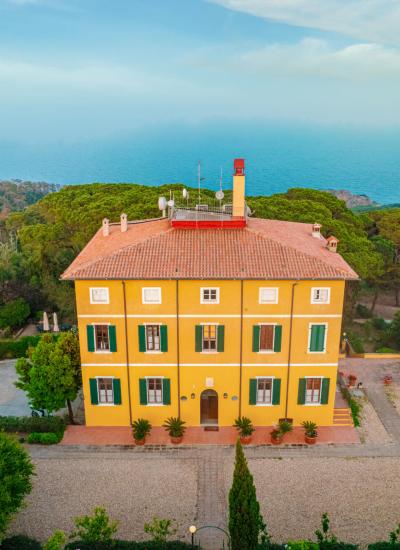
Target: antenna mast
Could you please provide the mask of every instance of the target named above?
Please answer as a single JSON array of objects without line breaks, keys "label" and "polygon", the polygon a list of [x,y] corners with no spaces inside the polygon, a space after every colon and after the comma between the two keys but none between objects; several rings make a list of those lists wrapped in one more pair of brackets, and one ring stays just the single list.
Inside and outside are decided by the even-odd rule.
[{"label": "antenna mast", "polygon": [[198,164],[198,198],[200,204],[201,198],[201,163],[199,159]]}]

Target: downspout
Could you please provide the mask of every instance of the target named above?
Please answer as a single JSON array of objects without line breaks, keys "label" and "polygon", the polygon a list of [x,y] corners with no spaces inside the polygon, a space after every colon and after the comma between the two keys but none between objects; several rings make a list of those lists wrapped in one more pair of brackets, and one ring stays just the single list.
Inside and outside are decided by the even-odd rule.
[{"label": "downspout", "polygon": [[179,321],[179,282],[180,281],[176,280],[176,324],[177,346],[177,386],[178,408],[178,417],[180,418],[181,413],[180,394],[180,356]]},{"label": "downspout", "polygon": [[243,280],[241,280],[241,289],[240,324],[240,351],[239,364],[240,362],[239,371],[239,418],[242,413],[242,382],[243,360]]},{"label": "downspout", "polygon": [[298,282],[292,283],[291,304],[290,322],[289,335],[289,339],[288,362],[287,380],[286,391],[285,414],[285,419],[289,418],[288,417],[288,405],[289,391],[290,377],[291,367],[292,345],[293,319],[294,303],[295,288],[298,284]]},{"label": "downspout", "polygon": [[127,313],[126,298],[126,292],[125,281],[122,281],[123,291],[124,312],[125,334],[126,361],[127,376],[128,388],[128,399],[129,411],[130,425],[132,425],[132,419],[131,396],[130,372],[129,363],[129,356],[128,333]]}]

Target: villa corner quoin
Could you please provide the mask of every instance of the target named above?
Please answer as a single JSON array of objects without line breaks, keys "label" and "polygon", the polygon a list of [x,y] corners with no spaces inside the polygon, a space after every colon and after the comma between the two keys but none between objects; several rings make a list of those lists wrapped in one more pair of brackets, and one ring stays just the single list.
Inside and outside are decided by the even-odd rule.
[{"label": "villa corner quoin", "polygon": [[158,202],[164,217],[145,221],[128,221],[124,213],[119,224],[104,219],[102,226],[62,276],[63,280],[74,280],[80,338],[86,422],[88,426],[129,426],[134,418],[142,417],[159,427],[169,416],[179,416],[190,426],[231,426],[239,415],[250,416],[255,426],[271,426],[283,418],[291,418],[296,426],[309,419],[321,426],[332,426],[345,283],[359,278],[337,251],[338,240],[333,237],[323,238],[320,225],[252,218],[245,202],[245,162],[237,158],[234,162],[233,199],[227,204],[221,191],[213,201],[188,196],[168,201],[162,196]]}]

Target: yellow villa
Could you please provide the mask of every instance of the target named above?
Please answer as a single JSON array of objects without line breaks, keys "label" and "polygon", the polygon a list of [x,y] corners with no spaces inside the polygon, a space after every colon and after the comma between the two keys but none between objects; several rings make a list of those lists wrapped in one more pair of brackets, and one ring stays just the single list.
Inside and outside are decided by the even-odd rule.
[{"label": "yellow villa", "polygon": [[168,209],[168,216],[146,221],[129,221],[123,213],[119,224],[107,220],[63,275],[63,279],[75,281],[77,312],[80,338],[86,425],[91,426],[128,426],[140,416],[160,427],[168,416],[180,416],[190,426],[231,426],[238,415],[248,416],[255,426],[271,426],[283,418],[293,419],[294,426],[311,419],[321,426],[333,425],[337,370],[345,283],[358,277],[336,250],[338,242],[334,237],[324,239],[317,225],[251,218],[245,203],[245,172],[243,159],[235,159],[232,204],[224,204],[220,194],[214,204],[193,202],[186,197],[180,204],[160,200],[160,209]]}]

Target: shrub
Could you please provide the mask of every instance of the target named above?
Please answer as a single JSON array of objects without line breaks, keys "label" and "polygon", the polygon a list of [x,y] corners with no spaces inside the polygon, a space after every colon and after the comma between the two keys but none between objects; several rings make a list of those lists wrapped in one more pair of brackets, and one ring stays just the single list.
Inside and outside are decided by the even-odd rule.
[{"label": "shrub", "polygon": [[345,543],[338,541],[337,537],[333,534],[330,528],[330,520],[328,514],[324,513],[321,519],[321,529],[316,530],[315,534],[317,538],[318,544],[320,550],[357,550],[358,546],[356,545]]},{"label": "shrub", "polygon": [[375,329],[376,328],[378,330],[384,331],[389,328],[390,324],[386,322],[383,318],[380,318],[374,317],[371,322]]},{"label": "shrub", "polygon": [[152,426],[148,420],[141,418],[137,419],[139,420],[135,420],[132,424],[132,430],[134,439],[139,441],[145,439],[147,435],[149,435],[151,431],[152,427]]},{"label": "shrub", "polygon": [[76,530],[71,534],[71,538],[78,538],[82,541],[90,544],[100,542],[110,545],[114,536],[117,531],[118,525],[118,521],[111,521],[105,509],[101,507],[95,507],[93,516],[88,516],[88,515],[76,518],[75,523]]},{"label": "shrub", "polygon": [[373,315],[369,308],[361,304],[357,304],[356,309],[356,314],[361,318],[363,318],[368,319],[373,317]]},{"label": "shrub", "polygon": [[173,524],[173,520],[167,519],[162,519],[154,517],[151,523],[146,523],[144,526],[144,530],[146,533],[151,535],[153,541],[162,543],[166,542],[168,537],[174,535],[177,530]]},{"label": "shrub", "polygon": [[355,427],[359,427],[361,424],[361,415],[362,407],[361,403],[353,398],[349,392],[348,388],[341,386],[341,392],[343,396],[347,401],[350,408],[353,421]]},{"label": "shrub", "polygon": [[383,542],[379,542],[373,543],[368,545],[368,550],[400,550],[400,542],[394,543],[386,541],[381,541]]},{"label": "shrub", "polygon": [[178,417],[170,417],[164,422],[163,426],[168,432],[170,436],[171,437],[175,437],[177,438],[182,437],[186,429],[185,425],[184,427],[185,422]]},{"label": "shrub", "polygon": [[[99,542],[95,543],[89,543],[81,541],[72,542],[66,545],[65,550],[110,550],[110,548],[114,550],[193,550],[193,546],[184,542],[178,541],[168,541],[164,543],[153,541],[148,541],[140,542],[130,541],[114,540],[111,547],[110,544],[111,543],[103,543]],[[274,548],[270,550],[282,550],[282,546],[276,549]]]},{"label": "shrub", "polygon": [[41,337],[40,334],[36,336],[25,336],[20,338],[16,340],[0,340],[0,359],[15,358],[25,357],[29,348],[37,345]]},{"label": "shrub", "polygon": [[48,432],[62,435],[65,430],[65,419],[56,416],[52,417],[28,417],[0,416],[0,430],[13,433],[18,432],[24,432],[29,433],[36,432],[43,433]]},{"label": "shrub", "polygon": [[32,538],[22,535],[16,535],[3,540],[0,546],[1,550],[42,550],[41,544],[36,540]]},{"label": "shrub", "polygon": [[251,420],[247,417],[243,416],[237,418],[234,423],[234,427],[236,427],[241,438],[242,437],[250,437],[255,430]]},{"label": "shrub", "polygon": [[363,342],[360,336],[354,333],[349,332],[348,335],[348,339],[355,353],[364,353],[364,347]]},{"label": "shrub", "polygon": [[399,353],[399,351],[392,348],[386,347],[380,347],[380,348],[375,349],[376,353],[382,353],[395,354]]},{"label": "shrub", "polygon": [[33,444],[41,444],[48,445],[55,444],[59,443],[62,437],[58,434],[50,432],[42,432],[44,433],[37,432],[33,432],[29,434],[27,439],[28,443]]},{"label": "shrub", "polygon": [[287,550],[318,550],[319,548],[318,544],[311,541],[305,540],[298,540],[296,541],[288,541],[287,546]]},{"label": "shrub", "polygon": [[0,307],[0,328],[4,329],[4,328],[8,327],[12,329],[18,328],[22,326],[30,315],[30,307],[28,303],[22,298],[18,298]]},{"label": "shrub", "polygon": [[67,541],[67,537],[65,533],[64,532],[60,530],[56,530],[50,537],[45,544],[43,548],[43,550],[63,550]]}]

